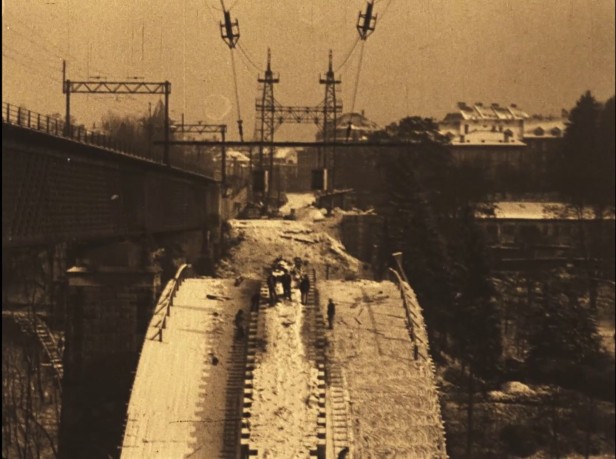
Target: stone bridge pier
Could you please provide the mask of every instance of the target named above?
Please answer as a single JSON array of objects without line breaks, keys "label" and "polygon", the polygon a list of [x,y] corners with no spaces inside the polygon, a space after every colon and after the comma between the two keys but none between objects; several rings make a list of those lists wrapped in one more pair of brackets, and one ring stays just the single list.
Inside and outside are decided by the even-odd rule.
[{"label": "stone bridge pier", "polygon": [[141,242],[116,242],[78,250],[74,255],[75,265],[67,270],[66,318],[63,391],[59,455],[63,458],[98,458],[117,457],[123,431],[123,421],[136,366],[145,331],[161,288],[161,270],[148,254],[148,245]]}]

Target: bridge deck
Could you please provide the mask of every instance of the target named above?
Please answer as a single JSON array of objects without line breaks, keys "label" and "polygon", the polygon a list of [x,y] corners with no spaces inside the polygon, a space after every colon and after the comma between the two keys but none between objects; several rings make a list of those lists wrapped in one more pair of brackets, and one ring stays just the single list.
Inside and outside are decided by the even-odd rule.
[{"label": "bridge deck", "polygon": [[238,308],[248,309],[250,298],[258,286],[253,282],[246,280],[237,288],[233,280],[211,279],[186,279],[174,299],[162,342],[149,340],[156,330],[150,326],[141,355],[128,409],[128,417],[121,458],[168,458],[179,457],[204,458],[220,457],[223,453],[227,422],[235,420],[226,418],[239,415],[226,410],[228,393],[226,388],[232,364],[233,320]]},{"label": "bridge deck", "polygon": [[[329,297],[337,304],[334,329],[327,334],[334,351],[330,353],[331,378],[342,378],[342,381],[330,380],[328,409],[330,418],[334,421],[328,436],[333,436],[334,444],[329,446],[337,455],[340,445],[351,443],[354,457],[388,457],[443,458],[447,456],[439,446],[445,444],[440,422],[440,408],[430,363],[422,358],[414,359],[413,348],[406,325],[400,292],[394,283],[388,282],[359,281],[355,282],[326,281],[319,284],[321,306],[325,309]],[[334,391],[343,389],[350,402],[345,410],[332,405],[338,395]],[[337,431],[340,427],[344,431],[346,425],[351,426],[351,432]],[[347,416],[346,423],[338,417]]]}]

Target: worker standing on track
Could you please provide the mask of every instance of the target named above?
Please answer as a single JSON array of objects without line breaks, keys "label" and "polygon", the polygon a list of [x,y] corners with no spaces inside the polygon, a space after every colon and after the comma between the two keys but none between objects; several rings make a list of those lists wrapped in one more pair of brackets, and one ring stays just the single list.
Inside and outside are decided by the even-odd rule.
[{"label": "worker standing on track", "polygon": [[333,329],[334,320],[335,316],[335,304],[331,298],[330,297],[327,307],[327,317],[328,321],[329,329]]},{"label": "worker standing on track", "polygon": [[290,274],[286,269],[284,273],[282,276],[281,280],[283,288],[284,293],[284,297],[289,300],[291,300],[291,286],[292,278]]},{"label": "worker standing on track", "polygon": [[267,283],[269,294],[270,305],[273,307],[278,300],[276,290],[276,278],[273,273],[270,273],[267,278]]},{"label": "worker standing on track", "polygon": [[306,306],[308,299],[308,293],[310,289],[310,281],[307,275],[304,275],[300,281],[301,303]]}]

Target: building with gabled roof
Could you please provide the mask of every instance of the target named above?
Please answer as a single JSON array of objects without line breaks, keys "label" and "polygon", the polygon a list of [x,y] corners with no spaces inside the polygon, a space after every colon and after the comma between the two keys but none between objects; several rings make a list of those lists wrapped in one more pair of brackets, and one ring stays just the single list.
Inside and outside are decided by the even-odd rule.
[{"label": "building with gabled roof", "polygon": [[[368,140],[370,135],[382,129],[381,127],[372,121],[365,117],[363,110],[361,113],[346,113],[337,118],[335,134],[335,141],[350,141],[359,142]],[[316,140],[319,141],[323,139],[323,134],[321,129],[317,134]]]}]

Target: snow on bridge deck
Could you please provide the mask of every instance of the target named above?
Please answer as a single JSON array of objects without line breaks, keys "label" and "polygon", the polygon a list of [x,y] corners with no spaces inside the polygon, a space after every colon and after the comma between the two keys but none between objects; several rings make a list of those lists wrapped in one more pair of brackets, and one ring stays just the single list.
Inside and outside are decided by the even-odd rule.
[{"label": "snow on bridge deck", "polygon": [[[430,361],[420,358],[415,360],[412,345],[406,325],[405,316],[400,293],[397,286],[391,282],[378,282],[362,280],[353,282],[337,281],[321,281],[318,286],[321,306],[325,315],[328,298],[332,298],[337,307],[334,328],[327,335],[331,345],[329,366],[337,365],[341,369],[349,399],[349,423],[352,427],[352,445],[353,457],[369,457],[446,458],[445,442],[440,413],[440,408]],[[421,353],[425,355],[426,348],[421,346]]]},{"label": "snow on bridge deck", "polygon": [[233,280],[213,279],[186,279],[177,292],[163,335],[163,342],[149,339],[157,330],[151,325],[148,330],[136,374],[128,409],[127,421],[121,457],[125,459],[136,458],[180,458],[189,456],[194,459],[218,457],[222,454],[225,420],[225,393],[234,330],[233,319],[239,307],[247,311],[251,296],[257,288],[257,282],[246,280],[237,288]]}]

